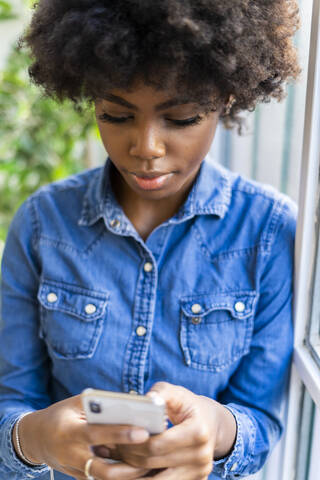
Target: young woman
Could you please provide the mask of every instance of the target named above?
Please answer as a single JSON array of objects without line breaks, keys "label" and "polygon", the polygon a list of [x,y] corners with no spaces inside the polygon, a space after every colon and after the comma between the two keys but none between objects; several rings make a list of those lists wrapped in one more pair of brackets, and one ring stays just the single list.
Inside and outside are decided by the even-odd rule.
[{"label": "young woman", "polygon": [[[54,469],[56,480],[76,479],[121,480],[145,478],[191,480],[245,477],[260,469],[283,429],[280,411],[285,392],[292,349],[292,274],[296,207],[285,195],[204,161],[213,140],[219,119],[228,127],[241,124],[240,111],[253,110],[258,102],[282,98],[286,81],[298,77],[299,69],[292,38],[299,21],[295,0],[165,0],[149,2],[141,0],[39,0],[25,40],[35,58],[30,70],[32,80],[57,99],[87,100],[94,103],[101,138],[109,156],[104,167],[93,169],[40,189],[18,210],[9,232],[2,264],[2,326],[0,340],[0,476],[4,479],[49,478],[49,467]],[[87,425],[78,394],[87,387],[140,394],[155,390],[166,400],[171,429],[151,438],[144,429],[127,426]],[[122,461],[116,464],[107,463],[106,458],[115,456]]]}]

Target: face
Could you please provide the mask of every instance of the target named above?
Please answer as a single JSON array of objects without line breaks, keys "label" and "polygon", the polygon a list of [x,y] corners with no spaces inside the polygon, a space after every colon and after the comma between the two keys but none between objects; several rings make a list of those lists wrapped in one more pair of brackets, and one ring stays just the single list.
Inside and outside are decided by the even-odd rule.
[{"label": "face", "polygon": [[107,93],[105,98],[96,102],[96,117],[103,143],[113,163],[120,175],[122,189],[133,198],[149,200],[162,200],[182,197],[192,184],[199,170],[202,161],[208,152],[214,137],[219,117],[218,111],[205,114],[203,107],[173,95],[166,91],[158,91],[149,86],[140,83],[130,90],[113,90]]}]

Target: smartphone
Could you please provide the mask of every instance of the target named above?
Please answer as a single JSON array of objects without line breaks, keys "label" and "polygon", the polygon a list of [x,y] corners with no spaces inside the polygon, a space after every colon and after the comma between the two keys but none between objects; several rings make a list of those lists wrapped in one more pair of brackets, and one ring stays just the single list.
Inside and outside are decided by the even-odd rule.
[{"label": "smartphone", "polygon": [[164,400],[159,395],[149,396],[107,391],[88,388],[82,392],[82,402],[88,423],[97,424],[108,424],[131,425],[145,428],[151,434],[158,434],[163,432],[167,427],[166,405]]}]

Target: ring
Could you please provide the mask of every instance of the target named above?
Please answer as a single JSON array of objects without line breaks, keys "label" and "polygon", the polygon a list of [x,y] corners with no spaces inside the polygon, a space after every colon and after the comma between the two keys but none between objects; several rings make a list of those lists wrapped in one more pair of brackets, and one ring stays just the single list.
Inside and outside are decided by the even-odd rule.
[{"label": "ring", "polygon": [[90,457],[87,461],[85,465],[84,473],[87,480],[94,480],[94,479],[90,474],[90,468],[92,464],[93,460],[93,457]]}]

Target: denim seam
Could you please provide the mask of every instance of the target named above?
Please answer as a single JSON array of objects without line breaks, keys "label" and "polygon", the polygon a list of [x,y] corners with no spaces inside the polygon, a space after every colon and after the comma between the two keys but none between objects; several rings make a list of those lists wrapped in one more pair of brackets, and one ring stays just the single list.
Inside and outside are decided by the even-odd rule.
[{"label": "denim seam", "polygon": [[232,258],[242,255],[249,255],[253,253],[259,253],[264,254],[269,253],[265,246],[262,242],[252,246],[240,249],[221,252],[217,254],[212,253],[208,248],[196,223],[196,221],[191,227],[194,232],[195,237],[197,241],[201,251],[211,262],[215,262],[221,259]]},{"label": "denim seam", "polygon": [[52,286],[58,288],[58,289],[67,291],[69,293],[75,293],[87,297],[91,297],[103,301],[107,301],[111,294],[107,291],[103,291],[85,288],[68,282],[57,281],[48,279],[49,278],[41,277],[41,284],[48,286]]},{"label": "denim seam", "polygon": [[[222,290],[224,291],[218,290],[220,291],[212,292],[212,291],[199,294],[195,295],[189,295],[183,296],[180,298],[182,302],[191,302],[198,298],[204,298],[208,296],[215,296],[215,297],[219,295],[226,296],[231,296],[236,298],[240,298],[244,296],[248,297],[253,298],[257,295],[257,291],[255,290]],[[210,305],[214,306],[218,306],[221,304],[213,302],[212,305],[210,302]],[[223,304],[227,306],[229,304]]]},{"label": "denim seam", "polygon": [[35,204],[35,197],[30,197],[29,202],[30,206],[31,220],[31,224],[33,232],[32,235],[31,245],[35,255],[40,265],[41,262],[38,249],[39,244],[40,228],[40,224]]},{"label": "denim seam", "polygon": [[284,206],[282,202],[279,200],[274,203],[273,208],[267,223],[266,227],[261,236],[265,241],[268,246],[269,252],[271,252],[271,247],[274,242],[277,230],[279,229],[280,223],[280,219],[283,215]]},{"label": "denim seam", "polygon": [[215,365],[213,364],[204,363],[194,360],[191,355],[191,348],[189,344],[188,325],[188,320],[185,318],[182,310],[180,317],[180,342],[184,355],[187,365],[192,368],[192,367],[202,371],[219,372],[223,370],[237,361],[245,355],[250,351],[250,339],[252,338],[253,326],[253,319],[250,323],[250,316],[246,320],[246,325],[244,337],[243,349],[238,351],[231,359],[226,362],[220,363]]},{"label": "denim seam", "polygon": [[[253,452],[253,447],[255,442],[256,434],[256,430],[249,416],[233,407],[230,407],[227,405],[224,406],[232,412],[236,412],[239,416],[239,422],[237,422],[239,425],[239,431],[241,435],[242,439],[242,450],[243,448],[243,439],[242,424],[241,417],[245,416],[248,420],[249,435],[248,438],[248,450],[245,461],[241,463],[239,470],[239,474],[244,473],[245,469],[252,463],[254,459]],[[236,420],[238,418],[235,416]]]},{"label": "denim seam", "polygon": [[91,338],[89,342],[89,346],[85,352],[83,351],[79,352],[79,351],[70,352],[62,351],[62,345],[56,343],[52,340],[48,338],[45,334],[43,326],[46,324],[46,321],[43,314],[45,309],[42,307],[40,308],[41,328],[41,335],[48,345],[48,347],[52,353],[54,357],[63,359],[64,360],[70,360],[85,359],[92,358],[95,353],[103,328],[104,322],[107,312],[105,312],[105,315],[101,316],[95,320],[94,330]]}]

